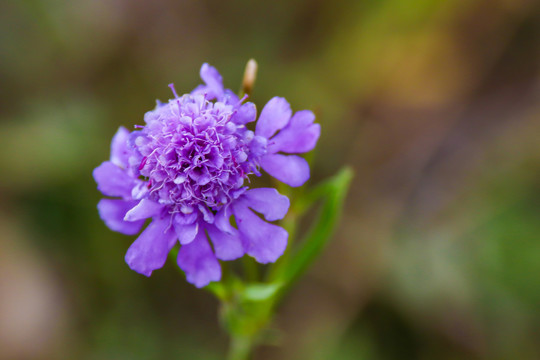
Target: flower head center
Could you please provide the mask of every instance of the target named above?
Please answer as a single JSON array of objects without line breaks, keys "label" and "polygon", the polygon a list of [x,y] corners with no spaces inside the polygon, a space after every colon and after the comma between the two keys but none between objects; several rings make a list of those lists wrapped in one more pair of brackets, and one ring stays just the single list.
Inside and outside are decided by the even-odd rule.
[{"label": "flower head center", "polygon": [[145,119],[147,124],[134,142],[143,157],[139,169],[141,174],[149,179],[148,187],[151,199],[170,206],[173,210],[178,209],[184,212],[188,212],[198,205],[205,205],[214,210],[238,196],[246,177],[250,170],[246,163],[248,157],[249,133],[243,126],[238,126],[229,120],[235,111],[235,107],[219,102],[211,102],[206,100],[203,95],[186,95],[172,100],[149,113]]}]

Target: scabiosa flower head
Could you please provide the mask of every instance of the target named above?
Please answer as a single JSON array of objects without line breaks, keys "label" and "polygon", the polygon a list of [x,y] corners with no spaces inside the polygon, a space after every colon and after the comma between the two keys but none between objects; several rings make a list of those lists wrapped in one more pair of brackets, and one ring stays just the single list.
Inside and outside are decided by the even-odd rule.
[{"label": "scabiosa flower head", "polygon": [[[291,186],[301,186],[309,177],[309,167],[301,157],[277,154],[281,152],[298,153],[308,151],[314,147],[319,135],[319,125],[313,124],[314,116],[310,111],[299,112],[292,116],[288,103],[283,98],[274,98],[265,107],[254,132],[247,129],[246,124],[256,119],[256,105],[238,98],[233,92],[223,87],[222,78],[214,67],[204,64],[201,69],[201,77],[205,83],[189,93],[179,97],[171,84],[174,98],[167,103],[158,103],[155,109],[145,114],[145,125],[131,132],[121,127],[113,139],[111,147],[111,158],[94,170],[94,177],[102,194],[114,198],[102,199],[98,205],[100,216],[111,229],[126,234],[138,234],[147,218],[152,220],[127,251],[125,260],[132,269],[147,276],[154,270],[163,267],[169,252],[178,241],[181,245],[176,261],[186,274],[188,281],[199,287],[221,278],[221,270],[218,260],[233,260],[247,254],[261,263],[274,262],[285,250],[288,234],[284,229],[261,219],[253,211],[261,213],[268,222],[282,219],[288,210],[290,200],[271,188],[249,189],[245,184],[250,174],[260,175],[259,167]],[[236,228],[230,224],[230,216],[235,216]],[[213,248],[209,245],[208,238],[212,241]]]}]

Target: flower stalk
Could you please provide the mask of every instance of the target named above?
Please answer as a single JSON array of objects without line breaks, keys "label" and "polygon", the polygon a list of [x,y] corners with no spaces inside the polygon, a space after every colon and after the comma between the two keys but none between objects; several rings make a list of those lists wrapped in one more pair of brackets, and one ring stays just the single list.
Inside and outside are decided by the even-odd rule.
[{"label": "flower stalk", "polygon": [[[345,168],[337,174],[310,190],[302,192],[298,197],[291,196],[293,203],[291,210],[281,222],[283,226],[291,235],[289,247],[280,260],[270,266],[265,282],[254,283],[250,280],[234,277],[223,283],[224,288],[218,297],[222,302],[220,315],[222,324],[231,337],[228,360],[240,360],[249,359],[257,345],[268,343],[268,331],[280,302],[294,284],[310,266],[324,248],[331,236],[339,219],[343,205],[353,174],[350,168]],[[320,205],[318,215],[313,221],[313,226],[299,243],[295,242],[291,237],[296,234],[296,229],[298,222],[312,206]]]}]

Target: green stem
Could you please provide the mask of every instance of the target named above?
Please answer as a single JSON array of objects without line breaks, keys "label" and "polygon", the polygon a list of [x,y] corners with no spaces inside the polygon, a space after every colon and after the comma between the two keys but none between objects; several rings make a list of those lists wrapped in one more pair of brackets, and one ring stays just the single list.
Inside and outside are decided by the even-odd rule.
[{"label": "green stem", "polygon": [[238,335],[231,335],[231,339],[229,352],[227,360],[250,360],[252,350],[254,346],[252,338],[246,336]]},{"label": "green stem", "polygon": [[257,264],[252,257],[244,256],[242,260],[244,265],[244,270],[246,279],[251,282],[255,282],[259,280],[259,272]]}]

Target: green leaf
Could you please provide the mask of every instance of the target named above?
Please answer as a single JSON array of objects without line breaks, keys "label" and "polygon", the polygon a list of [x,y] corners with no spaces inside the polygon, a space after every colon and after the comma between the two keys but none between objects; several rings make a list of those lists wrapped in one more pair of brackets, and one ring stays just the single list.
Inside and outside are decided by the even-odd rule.
[{"label": "green leaf", "polygon": [[252,283],[246,284],[245,288],[242,295],[244,300],[249,301],[264,301],[269,299],[275,295],[282,287],[284,283],[278,282],[274,282],[272,283]]},{"label": "green leaf", "polygon": [[340,217],[346,195],[354,172],[349,168],[345,168],[336,175],[315,188],[300,199],[298,205],[301,212],[310,207],[318,200],[322,200],[322,206],[316,219],[314,219],[314,224],[308,233],[298,249],[296,249],[287,262],[282,264],[273,275],[273,279],[281,281],[285,284],[284,288],[288,287],[302,275],[320,253],[330,238],[337,223]]}]

